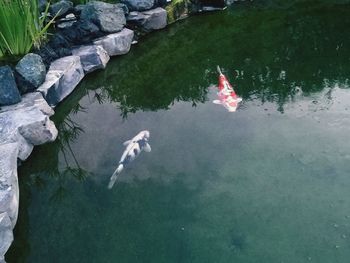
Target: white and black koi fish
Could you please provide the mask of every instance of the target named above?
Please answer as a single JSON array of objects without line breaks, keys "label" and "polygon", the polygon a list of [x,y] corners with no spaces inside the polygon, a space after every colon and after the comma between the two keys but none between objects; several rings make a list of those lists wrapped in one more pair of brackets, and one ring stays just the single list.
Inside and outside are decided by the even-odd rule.
[{"label": "white and black koi fish", "polygon": [[133,138],[132,139],[125,142],[122,144],[127,147],[126,148],[119,162],[119,164],[117,168],[114,172],[110,179],[110,181],[108,187],[110,189],[112,188],[118,176],[126,165],[134,160],[142,151],[149,152],[151,151],[151,148],[148,142],[150,135],[149,131],[145,130],[139,133]]}]

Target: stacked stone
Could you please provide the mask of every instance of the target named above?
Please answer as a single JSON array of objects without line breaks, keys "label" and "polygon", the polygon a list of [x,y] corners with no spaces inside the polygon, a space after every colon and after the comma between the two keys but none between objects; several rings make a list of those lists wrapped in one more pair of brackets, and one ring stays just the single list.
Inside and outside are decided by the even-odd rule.
[{"label": "stacked stone", "polygon": [[[54,114],[53,108],[70,94],[80,82],[86,73],[105,68],[111,56],[123,55],[129,52],[131,45],[135,38],[135,32],[127,27],[147,32],[164,28],[167,24],[167,12],[163,8],[169,0],[124,0],[117,4],[111,4],[98,1],[93,1],[74,7],[71,1],[62,0],[50,6],[50,13],[57,18],[57,31],[47,44],[34,54],[30,53],[23,57],[13,69],[8,66],[0,67],[0,226],[0,262],[4,262],[4,256],[13,240],[13,229],[17,221],[19,192],[17,173],[17,160],[26,160],[31,153],[34,146],[55,140],[57,136],[57,130],[53,122],[48,118]],[[45,10],[46,0],[39,0],[40,9]]]},{"label": "stacked stone", "polygon": [[[50,13],[57,18],[57,32],[45,46],[35,54],[31,53],[23,57],[13,69],[8,66],[0,67],[0,194],[0,262],[4,262],[4,256],[13,240],[13,229],[17,221],[19,192],[17,173],[17,160],[26,160],[32,151],[33,146],[56,140],[57,134],[57,129],[49,117],[54,114],[53,108],[71,93],[85,75],[96,70],[105,68],[111,56],[122,55],[129,52],[135,34],[132,30],[125,28],[127,21],[135,21],[147,31],[160,29],[166,26],[166,11],[156,6],[162,1],[148,0],[128,0],[121,4],[112,4],[96,1],[92,1],[85,5],[81,5],[74,8],[71,1],[62,0],[50,6]],[[39,1],[42,11],[45,7],[45,1]]]}]

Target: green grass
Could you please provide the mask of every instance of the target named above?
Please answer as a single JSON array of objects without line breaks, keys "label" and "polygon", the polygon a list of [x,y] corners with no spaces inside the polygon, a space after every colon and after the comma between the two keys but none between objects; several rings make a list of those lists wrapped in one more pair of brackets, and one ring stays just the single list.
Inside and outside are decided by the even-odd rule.
[{"label": "green grass", "polygon": [[23,55],[29,52],[33,47],[39,48],[46,36],[46,32],[53,20],[51,20],[48,24],[44,25],[48,7],[47,7],[43,16],[39,17],[39,13],[37,0],[0,0],[0,57],[6,55],[14,56]]}]

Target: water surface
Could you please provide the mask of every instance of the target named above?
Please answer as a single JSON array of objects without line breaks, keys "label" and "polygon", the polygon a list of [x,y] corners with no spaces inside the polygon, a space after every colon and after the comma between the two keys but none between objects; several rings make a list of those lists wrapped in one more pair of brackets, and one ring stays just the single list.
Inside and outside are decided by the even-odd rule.
[{"label": "water surface", "polygon": [[[238,7],[223,12],[193,17],[147,37],[127,55],[112,60],[106,70],[87,77],[75,92],[56,109],[54,120],[61,133],[56,142],[36,148],[31,157],[19,169],[21,196],[20,212],[15,234],[15,241],[7,256],[8,262],[201,262],[286,262],[348,262],[350,255],[350,139],[350,103],[349,80],[350,69],[349,6],[300,5],[287,10]],[[144,129],[150,130],[152,153],[144,153],[125,170],[112,190],[107,190],[108,181],[124,149],[122,143]],[[228,113],[224,108],[210,102],[216,98],[214,85],[218,82],[215,67],[219,64],[243,100],[236,113]]]}]

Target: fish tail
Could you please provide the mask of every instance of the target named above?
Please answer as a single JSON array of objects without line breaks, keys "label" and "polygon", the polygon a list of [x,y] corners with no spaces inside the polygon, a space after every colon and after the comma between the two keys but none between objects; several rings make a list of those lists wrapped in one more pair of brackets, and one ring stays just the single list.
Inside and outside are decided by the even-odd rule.
[{"label": "fish tail", "polygon": [[111,189],[116,181],[118,176],[121,172],[123,170],[124,166],[123,164],[119,164],[119,165],[112,175],[110,179],[110,181],[108,185],[108,189]]},{"label": "fish tail", "polygon": [[222,74],[221,70],[218,64],[217,66],[217,70],[219,74]]}]

